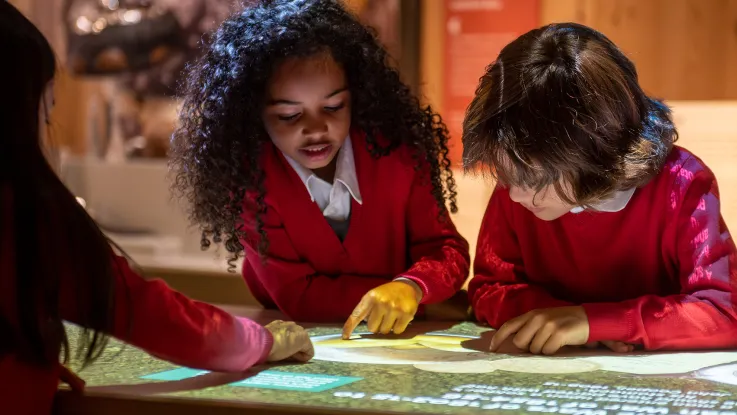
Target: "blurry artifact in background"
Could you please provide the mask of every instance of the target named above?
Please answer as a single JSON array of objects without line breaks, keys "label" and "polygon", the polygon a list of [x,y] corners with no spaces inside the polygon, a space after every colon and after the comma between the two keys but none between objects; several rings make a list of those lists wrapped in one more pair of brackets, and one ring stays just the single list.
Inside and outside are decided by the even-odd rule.
[{"label": "blurry artifact in background", "polygon": [[69,2],[65,15],[67,17],[69,65],[75,74],[84,75],[118,75],[122,73],[139,71],[163,63],[174,55],[180,54],[184,47],[180,26],[174,14],[160,5],[147,0],[134,1],[118,0],[78,0]]},{"label": "blurry artifact in background", "polygon": [[376,32],[377,36],[392,58],[398,62],[401,58],[402,48],[400,36],[400,0],[364,0],[357,3],[358,11],[358,15],[362,23],[373,28]]},{"label": "blurry artifact in background", "polygon": [[379,40],[386,49],[403,80],[416,92],[418,91],[420,39],[419,41],[420,10],[421,4],[420,0],[346,0],[347,4],[355,11],[362,23],[374,29]]},{"label": "blurry artifact in background", "polygon": [[173,97],[181,74],[186,63],[196,58],[200,52],[199,43],[207,33],[214,29],[235,7],[233,0],[64,0],[64,15],[68,44],[68,66],[74,76],[100,79],[102,85],[89,104],[90,154],[111,161],[121,161],[133,157],[161,158],[166,156],[169,138],[175,126],[177,102]]},{"label": "blurry artifact in background", "polygon": [[[254,2],[254,0],[64,0],[63,12],[68,43],[68,66],[74,76],[101,80],[102,85],[89,103],[89,127],[88,148],[91,155],[109,161],[121,161],[131,158],[161,158],[166,156],[169,138],[176,124],[177,101],[173,98],[185,65],[201,54],[200,44],[230,13]],[[378,37],[398,64],[404,78],[411,86],[415,84],[419,46],[415,38],[407,45],[407,21],[418,20],[417,0],[349,0],[350,4],[364,23],[376,29]]]}]

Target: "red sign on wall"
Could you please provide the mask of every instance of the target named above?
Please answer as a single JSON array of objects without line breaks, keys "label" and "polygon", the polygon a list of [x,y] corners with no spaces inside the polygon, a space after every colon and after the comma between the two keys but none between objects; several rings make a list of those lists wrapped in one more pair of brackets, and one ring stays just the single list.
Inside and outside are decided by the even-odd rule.
[{"label": "red sign on wall", "polygon": [[452,141],[450,151],[451,161],[456,168],[462,165],[462,122],[466,109],[473,97],[479,80],[488,65],[494,61],[503,47],[519,36],[539,25],[539,0],[444,0],[445,27],[444,78],[442,114],[450,131]]}]

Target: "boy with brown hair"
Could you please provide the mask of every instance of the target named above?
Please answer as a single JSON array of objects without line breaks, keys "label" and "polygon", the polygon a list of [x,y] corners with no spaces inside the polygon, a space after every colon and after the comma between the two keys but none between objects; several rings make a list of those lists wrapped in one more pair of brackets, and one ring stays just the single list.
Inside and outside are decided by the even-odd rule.
[{"label": "boy with brown hair", "polygon": [[498,182],[489,202],[478,240],[474,277],[468,291],[478,319],[498,329],[490,345],[493,351],[510,336],[517,347],[535,353],[553,354],[565,345],[603,344],[616,351],[627,352],[640,345],[646,349],[699,349],[737,346],[737,317],[733,297],[737,271],[735,245],[722,218],[716,179],[705,163],[688,151],[673,144],[677,137],[668,106],[642,92],[633,63],[605,36],[589,27],[570,23],[549,25],[529,32],[506,46],[482,78],[464,122],[464,168],[486,167]]}]

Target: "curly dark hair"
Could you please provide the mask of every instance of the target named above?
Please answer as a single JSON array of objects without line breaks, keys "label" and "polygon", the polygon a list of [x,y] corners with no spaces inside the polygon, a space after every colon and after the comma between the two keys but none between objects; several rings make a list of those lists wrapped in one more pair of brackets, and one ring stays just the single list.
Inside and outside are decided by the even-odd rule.
[{"label": "curly dark hair", "polygon": [[172,137],[170,166],[175,178],[172,186],[174,193],[188,203],[190,220],[203,229],[201,244],[204,251],[213,243],[225,242],[231,272],[243,249],[240,239],[243,235],[242,202],[247,193],[257,195],[256,225],[260,236],[259,253],[263,256],[269,247],[260,217],[265,210],[263,176],[259,161],[263,143],[270,141],[260,117],[265,104],[266,85],[276,66],[288,58],[311,56],[326,51],[344,68],[352,95],[352,127],[366,133],[367,148],[375,158],[385,156],[404,144],[414,150],[418,170],[423,165],[428,166],[434,195],[443,219],[447,216],[446,200],[452,213],[457,212],[455,183],[448,158],[448,131],[440,116],[428,106],[423,107],[407,85],[403,83],[373,31],[362,24],[336,0],[262,0],[227,19],[215,33],[204,55],[188,68],[188,75],[183,87],[183,102],[179,127]]}]

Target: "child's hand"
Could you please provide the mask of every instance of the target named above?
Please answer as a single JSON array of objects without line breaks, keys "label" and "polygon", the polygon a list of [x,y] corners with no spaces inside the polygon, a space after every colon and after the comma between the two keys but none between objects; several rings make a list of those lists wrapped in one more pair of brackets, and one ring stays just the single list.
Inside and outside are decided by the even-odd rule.
[{"label": "child's hand", "polygon": [[514,335],[513,344],[518,348],[534,354],[542,354],[550,355],[555,353],[565,345],[585,345],[589,335],[589,326],[587,316],[583,308],[579,306],[572,306],[535,310],[531,311],[523,315],[508,321],[500,327],[491,340],[490,350],[494,352],[509,336]]},{"label": "child's hand", "polygon": [[314,349],[309,336],[305,329],[292,322],[286,322],[279,320],[275,320],[264,327],[271,332],[273,339],[273,343],[271,351],[267,359],[268,362],[274,362],[289,359],[295,360],[301,362],[308,362],[314,355]]},{"label": "child's hand", "polygon": [[72,391],[79,392],[83,392],[85,388],[86,382],[75,373],[69,369],[65,366],[60,364],[60,369],[59,378],[61,382],[65,383],[69,386]]},{"label": "child's hand", "polygon": [[373,333],[389,334],[392,330],[395,334],[401,334],[412,320],[418,308],[418,293],[415,287],[407,282],[393,281],[378,287],[365,294],[344,325],[342,338],[348,340],[358,324],[367,319],[368,330]]}]

